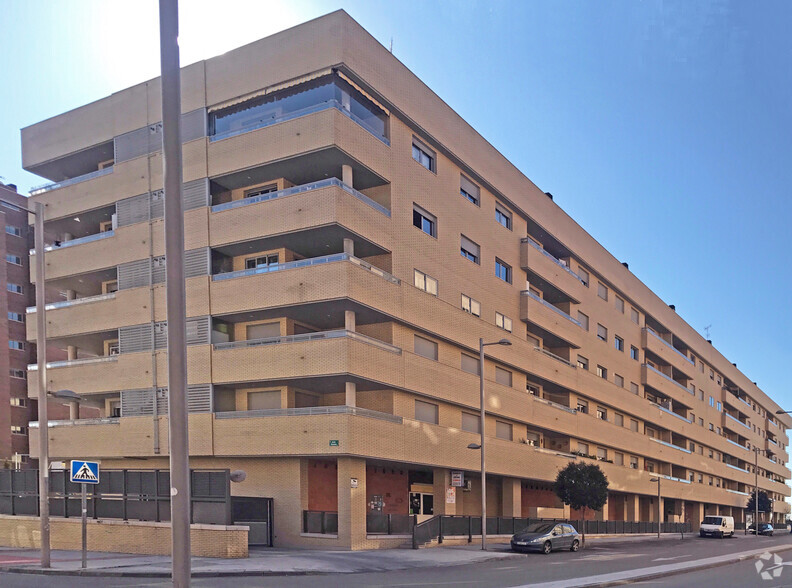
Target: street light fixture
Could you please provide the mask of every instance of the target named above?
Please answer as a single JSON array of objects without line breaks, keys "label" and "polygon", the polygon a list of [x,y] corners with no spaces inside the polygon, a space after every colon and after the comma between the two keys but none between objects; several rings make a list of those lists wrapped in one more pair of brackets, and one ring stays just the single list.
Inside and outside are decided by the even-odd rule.
[{"label": "street light fixture", "polygon": [[657,507],[658,529],[658,540],[661,536],[661,527],[662,523],[661,518],[661,480],[660,476],[656,476],[658,477],[650,478],[650,482],[654,483],[656,482],[658,487],[657,502]]},{"label": "street light fixture", "polygon": [[481,533],[481,549],[486,551],[486,478],[485,455],[485,400],[484,377],[484,347],[488,346],[497,345],[510,346],[511,342],[507,339],[503,338],[495,342],[485,343],[482,337],[479,340],[479,364],[480,386],[480,444],[472,443],[468,445],[468,449],[481,450],[481,498],[482,502]]}]

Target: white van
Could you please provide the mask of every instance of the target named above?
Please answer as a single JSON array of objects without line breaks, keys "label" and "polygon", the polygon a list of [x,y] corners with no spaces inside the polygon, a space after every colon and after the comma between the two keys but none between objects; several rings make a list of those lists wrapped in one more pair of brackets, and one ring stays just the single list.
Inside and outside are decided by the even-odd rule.
[{"label": "white van", "polygon": [[732,516],[706,516],[701,523],[700,528],[700,537],[712,536],[720,538],[727,537],[733,537],[735,528],[734,519]]}]

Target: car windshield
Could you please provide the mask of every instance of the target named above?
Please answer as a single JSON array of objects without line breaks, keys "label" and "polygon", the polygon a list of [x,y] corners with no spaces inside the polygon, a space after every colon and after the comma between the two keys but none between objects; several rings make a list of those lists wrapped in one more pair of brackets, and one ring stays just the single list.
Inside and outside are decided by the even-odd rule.
[{"label": "car windshield", "polygon": [[555,525],[551,523],[533,523],[521,531],[521,533],[546,533],[550,531]]},{"label": "car windshield", "polygon": [[703,519],[702,524],[715,525],[720,525],[722,520],[721,517],[708,516]]}]

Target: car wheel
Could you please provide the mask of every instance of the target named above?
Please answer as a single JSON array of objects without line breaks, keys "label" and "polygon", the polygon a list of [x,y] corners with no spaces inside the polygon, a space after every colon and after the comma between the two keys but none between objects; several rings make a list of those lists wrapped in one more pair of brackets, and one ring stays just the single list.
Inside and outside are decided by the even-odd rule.
[{"label": "car wheel", "polygon": [[576,552],[579,550],[579,542],[576,538],[572,543],[569,551]]},{"label": "car wheel", "polygon": [[552,550],[552,546],[550,541],[546,541],[543,546],[543,553],[546,554],[550,554]]}]

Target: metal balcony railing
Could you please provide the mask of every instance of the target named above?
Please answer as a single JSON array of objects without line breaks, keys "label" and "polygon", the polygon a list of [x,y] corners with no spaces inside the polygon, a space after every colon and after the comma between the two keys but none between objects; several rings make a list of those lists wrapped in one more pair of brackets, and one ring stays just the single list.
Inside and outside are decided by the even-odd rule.
[{"label": "metal balcony railing", "polygon": [[582,324],[578,321],[557,307],[538,296],[528,290],[523,290],[525,291],[521,291],[521,295],[530,297],[558,314],[573,323],[582,328]]},{"label": "metal balcony railing", "polygon": [[693,361],[683,353],[674,347],[672,343],[664,339],[650,327],[644,327],[645,331],[656,339],[665,344],[668,348],[674,352],[680,357],[692,365],[693,365]]},{"label": "metal balcony railing", "polygon": [[[60,242],[57,245],[53,244],[45,247],[45,252],[49,252],[83,244],[109,238],[114,236],[114,231],[110,230],[75,239]],[[35,255],[35,249],[30,249],[29,251],[30,255]]]},{"label": "metal balcony railing", "polygon": [[[45,365],[47,369],[51,369],[98,363],[111,362],[118,361],[118,355],[111,355],[107,356],[103,356],[71,360],[53,362],[49,362]],[[29,364],[27,367],[28,371],[38,371],[38,364]]]},{"label": "metal balcony railing", "polygon": [[551,352],[539,347],[534,347],[534,350],[539,352],[576,370],[577,365]]},{"label": "metal balcony railing", "polygon": [[521,243],[526,243],[530,245],[558,266],[562,268],[576,279],[582,283],[584,283],[583,279],[566,265],[566,264],[548,252],[533,240],[527,237],[521,239]]},{"label": "metal balcony railing", "polygon": [[736,442],[730,439],[726,438],[726,441],[730,443],[747,451],[751,451],[747,447]]},{"label": "metal balcony railing", "polygon": [[340,180],[334,177],[310,183],[260,195],[215,205],[211,207],[211,212],[217,212],[250,205],[258,203],[305,193],[320,189],[334,186],[342,189],[362,202],[380,212],[387,217],[391,217],[391,212],[385,207],[367,196],[344,183]]},{"label": "metal balcony railing", "polygon": [[537,396],[533,396],[534,400],[548,405],[561,410],[574,414],[578,413],[575,409]]},{"label": "metal balcony railing", "polygon": [[111,166],[58,182],[50,183],[31,188],[30,193],[31,196],[57,189],[92,179],[112,173],[114,168]]},{"label": "metal balcony railing", "polygon": [[742,468],[738,466],[723,462],[725,463],[723,464],[730,468],[737,470],[738,470],[745,473],[749,473],[747,469]]},{"label": "metal balcony railing", "polygon": [[691,423],[692,421],[674,412],[674,411],[655,403],[652,403],[654,406],[662,411],[667,413],[675,417],[688,423]]},{"label": "metal balcony railing", "polygon": [[737,423],[750,430],[751,430],[751,427],[747,424],[741,421],[737,418],[728,413],[724,413],[728,418]]},{"label": "metal balcony railing", "polygon": [[672,443],[666,442],[656,438],[650,436],[650,440],[668,447],[674,449],[690,454],[693,452],[685,448],[676,445]]},{"label": "metal balcony railing", "polygon": [[648,364],[643,364],[647,369],[660,376],[664,378],[673,384],[677,386],[683,390],[687,393],[689,393],[689,389],[685,386],[676,381],[671,377],[665,374],[664,373]]},{"label": "metal balcony railing", "polygon": [[224,350],[241,348],[273,345],[341,338],[345,337],[354,339],[396,354],[401,354],[402,350],[398,347],[368,336],[352,331],[340,329],[295,335],[263,338],[222,343],[218,343],[213,346],[215,350]]},{"label": "metal balcony railing", "polygon": [[331,415],[338,414],[347,414],[387,421],[400,424],[403,424],[403,418],[399,416],[363,408],[341,405],[338,406],[325,406],[297,408],[219,412],[215,413],[215,419],[258,418],[301,416]]},{"label": "metal balcony railing", "polygon": [[[75,306],[83,304],[87,304],[100,301],[113,299],[116,297],[116,293],[107,293],[109,294],[104,294],[93,296],[61,301],[45,305],[45,309],[46,311]],[[27,307],[26,312],[28,314],[32,314],[36,312],[36,306]]]},{"label": "metal balcony railing", "polygon": [[[104,425],[114,425],[120,423],[120,418],[96,418],[92,419],[60,420],[52,420],[48,421],[48,428],[63,427],[81,426]],[[36,421],[28,423],[30,428],[39,428],[39,422]]]}]

